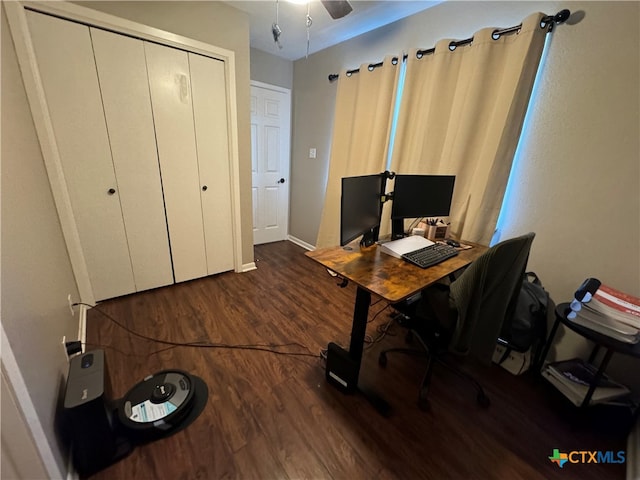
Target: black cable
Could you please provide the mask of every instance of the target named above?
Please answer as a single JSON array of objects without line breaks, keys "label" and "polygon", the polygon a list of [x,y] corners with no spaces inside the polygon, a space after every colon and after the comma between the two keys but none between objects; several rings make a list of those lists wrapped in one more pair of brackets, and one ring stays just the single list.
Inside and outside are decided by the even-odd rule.
[{"label": "black cable", "polygon": [[[372,322],[384,311],[391,306],[387,303],[386,305],[377,312],[376,313],[367,323],[371,323]],[[376,302],[372,305],[376,305],[380,301]]]},{"label": "black cable", "polygon": [[367,342],[366,348],[370,348],[374,344],[379,342],[386,336],[395,336],[395,334],[389,332],[392,326],[393,326],[394,320],[392,317],[390,320],[383,324],[379,325],[376,329],[378,335],[374,338]]},{"label": "black cable", "polygon": [[381,298],[379,298],[374,302],[370,303],[370,307],[376,305],[382,301],[383,301],[383,298],[379,297]]},{"label": "black cable", "polygon": [[81,344],[86,347],[88,346],[112,350],[126,356],[142,357],[146,357],[158,354],[179,347],[175,346],[171,346],[148,353],[139,354],[133,353],[128,353],[110,345],[99,344],[86,342]]},{"label": "black cable", "polygon": [[96,306],[81,302],[73,303],[74,306],[79,305],[83,305],[88,307],[94,309],[124,330],[133,335],[146,340],[170,346],[173,348],[178,347],[212,348],[247,350],[263,351],[279,355],[300,356],[304,356],[316,358],[321,356],[317,354],[298,352],[283,352],[274,349],[277,348],[292,346],[297,346],[310,351],[306,346],[293,342],[286,344],[257,344],[233,345],[218,343],[196,342],[176,342],[159,339],[141,334],[127,327],[105,312]]}]

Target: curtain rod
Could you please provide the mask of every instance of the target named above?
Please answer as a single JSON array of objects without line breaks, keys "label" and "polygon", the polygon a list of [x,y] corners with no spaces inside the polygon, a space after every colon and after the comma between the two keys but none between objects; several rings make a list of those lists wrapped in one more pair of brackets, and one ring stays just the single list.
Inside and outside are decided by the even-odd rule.
[{"label": "curtain rod", "polygon": [[[564,9],[554,15],[547,15],[541,19],[541,26],[549,25],[547,33],[551,32],[555,24],[560,24],[565,22],[569,17],[571,13],[569,9]],[[502,29],[497,29],[491,34],[495,41],[502,35],[514,33],[521,29],[522,24]],[[470,44],[473,41],[473,37],[463,40],[450,42],[449,47],[453,51],[456,47]],[[435,47],[429,49],[419,50],[416,53],[417,57],[421,58],[425,55],[431,54],[435,52]],[[383,66],[383,61],[377,63],[368,65],[368,70],[373,71],[374,69]],[[332,82],[339,78],[339,74],[328,74],[328,80]],[[360,72],[360,68],[346,71],[347,76]],[[392,64],[398,64],[398,57],[392,57]],[[409,55],[405,54],[402,56],[403,61],[407,59]]]}]

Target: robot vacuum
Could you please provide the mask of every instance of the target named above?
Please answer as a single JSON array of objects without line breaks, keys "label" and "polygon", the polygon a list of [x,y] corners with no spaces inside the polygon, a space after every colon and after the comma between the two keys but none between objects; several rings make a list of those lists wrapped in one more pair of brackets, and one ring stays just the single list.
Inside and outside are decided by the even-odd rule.
[{"label": "robot vacuum", "polygon": [[131,388],[122,399],[112,400],[105,359],[104,350],[95,350],[73,357],[70,361],[64,401],[62,435],[69,445],[75,470],[82,476],[87,476],[105,468],[128,455],[137,446],[174,434],[190,425],[203,411],[208,399],[208,389],[203,379],[180,370],[164,370],[146,377]]},{"label": "robot vacuum", "polygon": [[120,408],[118,408],[118,419],[123,427],[130,432],[131,436],[144,439],[163,435],[178,428],[194,406],[196,385],[193,377],[187,373],[179,370],[165,370],[147,377],[141,382],[135,385],[120,401]]}]

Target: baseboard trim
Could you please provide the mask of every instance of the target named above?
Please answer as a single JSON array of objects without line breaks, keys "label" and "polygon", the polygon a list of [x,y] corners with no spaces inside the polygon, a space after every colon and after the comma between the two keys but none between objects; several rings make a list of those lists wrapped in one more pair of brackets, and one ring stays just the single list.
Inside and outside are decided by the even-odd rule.
[{"label": "baseboard trim", "polygon": [[315,251],[316,247],[293,236],[289,235],[288,236],[288,240],[297,245],[310,251]]},{"label": "baseboard trim", "polygon": [[626,477],[627,480],[640,480],[640,417],[632,429],[627,440],[627,449],[626,462],[627,466]]},{"label": "baseboard trim", "polygon": [[249,262],[251,263],[243,264],[242,267],[241,273],[245,273],[257,269],[255,262]]},{"label": "baseboard trim", "polygon": [[81,343],[82,352],[85,353],[86,337],[86,325],[88,306],[82,303],[79,307],[79,318],[78,335],[78,339]]}]

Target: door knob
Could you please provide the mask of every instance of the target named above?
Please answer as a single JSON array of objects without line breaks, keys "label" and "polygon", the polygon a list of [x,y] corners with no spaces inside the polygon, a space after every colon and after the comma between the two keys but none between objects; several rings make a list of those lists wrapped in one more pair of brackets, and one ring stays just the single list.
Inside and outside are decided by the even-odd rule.
[{"label": "door knob", "polygon": [[285,183],[285,179],[283,178],[282,178],[276,183],[282,184],[280,183]]},{"label": "door knob", "polygon": [[203,186],[202,187],[202,191],[206,191],[208,187],[205,185]]},{"label": "door knob", "polygon": [[116,190],[114,188],[110,188],[107,193],[110,195],[112,195],[116,193]]}]

